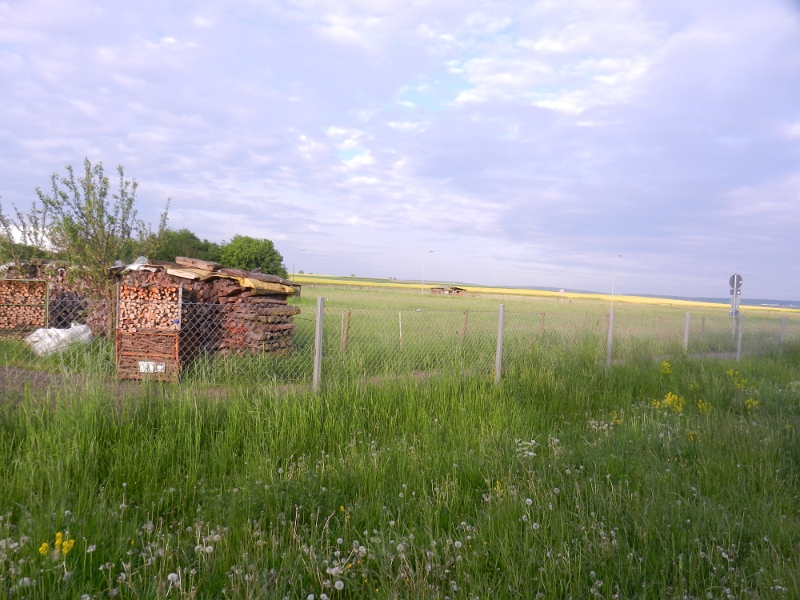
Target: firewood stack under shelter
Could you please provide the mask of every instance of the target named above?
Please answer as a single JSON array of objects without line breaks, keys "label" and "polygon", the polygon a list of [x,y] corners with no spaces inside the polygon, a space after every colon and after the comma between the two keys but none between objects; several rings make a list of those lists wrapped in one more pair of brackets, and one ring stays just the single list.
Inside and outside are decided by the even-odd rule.
[{"label": "firewood stack under shelter", "polygon": [[5,334],[26,333],[34,329],[47,326],[48,302],[48,285],[46,281],[39,280],[3,279],[0,283],[0,332]]},{"label": "firewood stack under shelter", "polygon": [[154,260],[128,266],[119,283],[116,346],[118,375],[122,378],[138,379],[142,378],[175,379],[186,366],[202,356],[212,354],[285,352],[293,347],[295,326],[293,318],[301,309],[286,302],[294,291],[290,282],[276,276],[223,267],[216,263],[178,256],[175,263]]}]

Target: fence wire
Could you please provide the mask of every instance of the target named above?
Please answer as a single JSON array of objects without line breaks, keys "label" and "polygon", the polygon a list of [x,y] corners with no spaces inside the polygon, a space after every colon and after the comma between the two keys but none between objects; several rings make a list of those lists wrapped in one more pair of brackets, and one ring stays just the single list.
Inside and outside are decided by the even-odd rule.
[{"label": "fence wire", "polygon": [[[314,306],[271,303],[267,298],[248,303],[211,304],[164,301],[99,301],[65,295],[0,302],[0,388],[14,377],[32,380],[64,375],[173,380],[202,385],[311,384],[314,370],[316,317]],[[491,376],[496,364],[498,311],[397,309],[327,306],[324,311],[322,338],[322,381],[370,380],[396,376],[463,375]],[[615,309],[612,350],[615,361],[639,355],[658,356],[684,352],[696,356],[735,357],[739,340],[738,324],[724,312],[715,313],[654,315],[641,314]],[[505,311],[503,353],[504,371],[541,358],[580,356],[599,361],[605,356],[609,325],[608,314],[541,313]],[[743,355],[780,351],[784,344],[800,344],[800,315],[750,313],[742,320],[741,343]]]}]

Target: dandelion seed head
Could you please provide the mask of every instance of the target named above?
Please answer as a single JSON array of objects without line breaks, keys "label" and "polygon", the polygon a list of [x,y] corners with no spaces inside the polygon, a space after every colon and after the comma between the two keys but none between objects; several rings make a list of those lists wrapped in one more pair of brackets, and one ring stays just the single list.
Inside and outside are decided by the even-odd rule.
[{"label": "dandelion seed head", "polygon": [[454,544],[454,545],[457,549],[462,547],[462,542],[457,540]]},{"label": "dandelion seed head", "polygon": [[527,497],[525,501],[526,505],[531,506],[533,503],[532,499]]},{"label": "dandelion seed head", "polygon": [[535,530],[541,529],[540,528],[540,524],[535,522],[532,524],[532,528]]},{"label": "dandelion seed head", "polygon": [[178,574],[173,572],[173,573],[168,574],[167,578],[170,583],[172,584],[176,584],[179,578]]},{"label": "dandelion seed head", "polygon": [[337,544],[340,545],[344,543],[344,540],[340,537],[341,538],[337,538]]},{"label": "dandelion seed head", "polygon": [[339,591],[343,590],[344,586],[344,582],[341,580],[336,580],[334,584],[334,588]]}]

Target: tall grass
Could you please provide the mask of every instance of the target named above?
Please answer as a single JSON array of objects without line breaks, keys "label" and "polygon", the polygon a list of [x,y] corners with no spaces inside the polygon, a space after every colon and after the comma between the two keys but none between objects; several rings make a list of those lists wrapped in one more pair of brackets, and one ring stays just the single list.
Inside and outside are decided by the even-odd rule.
[{"label": "tall grass", "polygon": [[492,385],[488,373],[418,380],[337,380],[319,395],[285,392],[259,386],[232,388],[224,395],[189,386],[151,384],[119,389],[87,379],[81,388],[5,396],[0,413],[0,596],[16,598],[93,597],[304,598],[496,598],[709,598],[788,598],[796,595],[800,570],[800,444],[800,348],[736,365],[685,359],[661,364],[642,354],[605,372],[592,352],[555,354],[532,348],[523,360],[516,361],[499,386]]}]

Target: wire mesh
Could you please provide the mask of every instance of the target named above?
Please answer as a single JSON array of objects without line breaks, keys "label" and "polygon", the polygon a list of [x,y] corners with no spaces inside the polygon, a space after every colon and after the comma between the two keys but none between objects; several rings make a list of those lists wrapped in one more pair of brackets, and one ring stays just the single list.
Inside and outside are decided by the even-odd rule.
[{"label": "wire mesh", "polygon": [[[122,302],[88,299],[68,294],[52,296],[37,294],[0,297],[0,387],[14,377],[21,381],[38,381],[56,375],[164,379],[199,385],[310,384],[313,372],[316,317],[313,307],[263,299],[253,303],[188,303],[177,297],[156,301]],[[380,379],[399,376],[464,375],[491,376],[495,365],[498,311],[403,309],[327,306],[324,312],[322,381]],[[568,312],[539,313],[510,310],[505,313],[503,355],[504,371],[539,357],[583,356],[594,360],[604,357],[609,315]],[[686,322],[685,314],[643,314],[616,308],[613,348],[614,360],[623,360],[636,354],[659,356],[683,351]],[[783,345],[800,343],[800,315],[752,312],[743,316],[742,351],[744,355],[780,351]],[[699,311],[689,315],[688,355],[735,357],[738,339],[737,323],[726,312]],[[86,326],[91,333],[91,341],[46,344],[43,350],[31,341],[30,333],[43,328],[56,332],[53,340],[69,337],[75,326]]]},{"label": "wire mesh", "polygon": [[327,377],[373,377],[398,375],[459,373],[470,371],[489,373],[491,369],[496,331],[497,313],[484,311],[444,311],[421,309],[382,309],[325,307],[323,369]]}]

